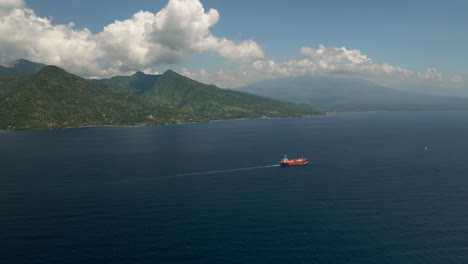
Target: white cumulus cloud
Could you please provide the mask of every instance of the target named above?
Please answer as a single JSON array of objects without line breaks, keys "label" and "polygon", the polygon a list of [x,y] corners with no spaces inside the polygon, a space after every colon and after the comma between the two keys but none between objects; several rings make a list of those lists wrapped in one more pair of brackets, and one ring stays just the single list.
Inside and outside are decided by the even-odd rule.
[{"label": "white cumulus cloud", "polygon": [[239,43],[223,38],[216,37],[210,33],[210,28],[219,21],[219,14],[217,10],[211,9],[206,11],[199,0],[169,0],[168,4],[163,9],[156,13],[140,11],[127,20],[117,21],[105,27],[101,32],[94,34],[87,29],[76,29],[73,23],[66,25],[54,25],[50,19],[38,17],[33,10],[24,7],[23,1],[13,0],[0,0],[0,61],[4,63],[9,60],[20,58],[24,58],[40,62],[61,66],[72,72],[86,76],[101,76],[132,72],[136,70],[150,68],[158,65],[179,63],[190,56],[207,51],[215,52],[221,57],[235,61],[242,62],[263,58],[264,54],[260,46],[252,40],[247,40]]},{"label": "white cumulus cloud", "polygon": [[6,15],[7,14],[13,10],[17,8],[21,8],[24,7],[24,0],[0,0],[0,16]]},{"label": "white cumulus cloud", "polygon": [[344,47],[326,47],[321,45],[317,48],[305,47],[301,48],[302,58],[290,60],[279,63],[271,59],[263,59],[255,61],[249,65],[243,65],[238,68],[225,69],[213,72],[208,72],[204,70],[197,72],[193,72],[186,70],[182,71],[184,75],[207,83],[215,84],[221,87],[234,88],[253,83],[261,80],[301,76],[327,75],[341,77],[357,77],[373,81],[379,84],[392,86],[406,82],[419,82],[442,81],[443,77],[441,73],[434,68],[430,68],[423,72],[416,72],[403,68],[387,64],[381,64],[373,62],[371,58],[364,54],[359,50],[355,50]]},{"label": "white cumulus cloud", "polygon": [[427,71],[417,73],[417,76],[422,79],[425,80],[442,80],[442,74],[435,68],[433,67],[426,70]]}]

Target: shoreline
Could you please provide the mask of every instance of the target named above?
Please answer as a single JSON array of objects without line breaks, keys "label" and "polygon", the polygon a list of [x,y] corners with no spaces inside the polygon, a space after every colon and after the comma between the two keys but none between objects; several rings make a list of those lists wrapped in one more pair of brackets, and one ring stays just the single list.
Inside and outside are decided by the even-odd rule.
[{"label": "shoreline", "polygon": [[276,117],[254,118],[247,118],[225,119],[213,120],[197,122],[178,123],[170,124],[165,124],[147,125],[143,124],[133,125],[128,125],[124,124],[120,125],[92,125],[86,126],[68,127],[53,129],[31,129],[9,130],[4,130],[0,129],[0,132],[14,132],[45,131],[49,131],[70,129],[89,128],[114,127],[129,127],[133,128],[140,127],[147,127],[170,126],[175,126],[197,124],[206,124],[220,122],[236,121],[251,120],[257,120],[280,119],[292,119],[297,118],[316,117],[320,117],[329,116],[337,114],[367,113],[381,113],[404,112],[467,112],[468,110],[434,110],[430,111],[424,110],[413,111],[415,110],[403,111],[377,111],[374,110],[370,111],[333,111],[323,112],[323,114],[312,115],[308,115],[297,117]]},{"label": "shoreline", "polygon": [[329,114],[325,112],[323,114],[315,115],[308,115],[297,117],[277,117],[255,118],[247,118],[227,119],[211,120],[207,121],[195,122],[179,123],[169,124],[165,124],[147,125],[143,124],[135,125],[128,125],[124,124],[120,125],[91,125],[85,126],[67,127],[52,129],[27,129],[5,130],[0,130],[0,132],[15,132],[46,131],[50,131],[70,129],[89,128],[113,127],[147,127],[170,126],[175,126],[195,124],[205,124],[218,122],[229,121],[255,120],[278,119],[304,118],[305,117],[325,116]]}]

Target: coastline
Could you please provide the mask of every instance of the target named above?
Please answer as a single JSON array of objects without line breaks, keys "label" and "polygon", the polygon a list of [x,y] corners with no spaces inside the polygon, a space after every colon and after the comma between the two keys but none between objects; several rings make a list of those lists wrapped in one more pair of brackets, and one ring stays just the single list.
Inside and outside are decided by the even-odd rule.
[{"label": "coastline", "polygon": [[252,120],[280,119],[288,119],[297,118],[312,117],[325,116],[329,114],[326,111],[321,114],[313,115],[308,115],[293,117],[271,117],[249,118],[223,119],[195,122],[179,123],[157,124],[151,125],[153,124],[147,124],[149,125],[144,124],[130,125],[126,124],[118,125],[87,125],[72,127],[67,127],[52,129],[54,128],[46,129],[26,129],[4,130],[0,130],[0,132],[16,132],[43,131],[47,131],[62,130],[69,129],[90,128],[113,127],[146,127],[169,126],[177,126],[181,125],[200,124],[205,124],[217,122],[233,121]]},{"label": "coastline", "polygon": [[310,117],[322,117],[331,116],[337,114],[367,113],[375,113],[398,112],[448,112],[452,111],[457,112],[467,112],[468,110],[445,110],[423,111],[424,110],[418,111],[378,111],[372,110],[374,111],[333,111],[323,112],[320,114],[299,116],[295,117],[272,117],[250,118],[223,119],[202,121],[198,122],[175,123],[159,124],[141,124],[131,125],[127,124],[117,125],[88,125],[72,127],[67,127],[52,129],[22,129],[10,130],[0,129],[0,133],[11,132],[19,132],[42,131],[49,131],[71,129],[95,128],[110,127],[127,127],[131,128],[144,127],[171,126],[175,126],[197,124],[204,124],[220,122],[252,120],[282,119],[290,119]]}]

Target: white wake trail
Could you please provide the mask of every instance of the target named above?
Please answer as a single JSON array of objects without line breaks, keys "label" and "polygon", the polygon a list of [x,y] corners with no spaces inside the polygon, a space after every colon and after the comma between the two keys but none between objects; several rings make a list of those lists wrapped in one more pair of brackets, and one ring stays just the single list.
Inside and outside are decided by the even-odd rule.
[{"label": "white wake trail", "polygon": [[223,170],[205,171],[204,172],[188,173],[178,174],[170,176],[163,177],[159,177],[143,178],[137,179],[127,180],[111,183],[109,184],[117,184],[134,183],[139,182],[154,181],[172,178],[179,177],[185,177],[203,175],[212,175],[221,173],[232,172],[241,171],[252,170],[270,168],[277,167],[281,166],[278,164],[274,164],[276,165],[259,166],[253,167],[240,168]]}]

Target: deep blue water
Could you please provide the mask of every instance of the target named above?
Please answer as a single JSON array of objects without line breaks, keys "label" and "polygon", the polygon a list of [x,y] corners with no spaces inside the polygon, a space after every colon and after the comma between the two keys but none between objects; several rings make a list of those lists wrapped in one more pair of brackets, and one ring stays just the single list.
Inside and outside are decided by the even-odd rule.
[{"label": "deep blue water", "polygon": [[[34,132],[0,132],[0,263],[100,263],[380,263],[468,263],[468,112],[383,112],[379,113],[352,113],[293,119],[248,120],[174,126],[85,128]],[[276,164],[286,154],[293,157],[304,155],[312,160],[308,166],[291,168],[269,167],[245,169]]]}]

